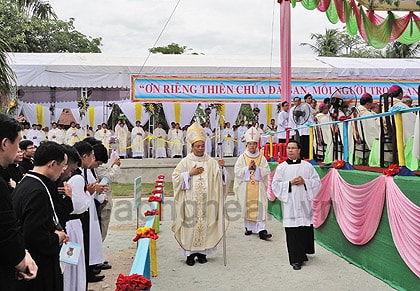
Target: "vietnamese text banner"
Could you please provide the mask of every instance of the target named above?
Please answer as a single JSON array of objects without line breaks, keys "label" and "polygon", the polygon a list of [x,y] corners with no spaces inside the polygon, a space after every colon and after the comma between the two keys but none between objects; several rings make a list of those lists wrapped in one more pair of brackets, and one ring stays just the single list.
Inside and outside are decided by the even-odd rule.
[{"label": "vietnamese text banner", "polygon": [[[154,77],[134,76],[132,78],[132,86],[131,90],[133,102],[198,102],[221,103],[275,103],[281,101],[281,88],[279,79],[245,79],[223,78],[186,78]],[[400,85],[404,91],[404,95],[411,96],[415,101],[417,98],[417,90],[420,80],[404,81],[400,80],[396,81],[388,80],[324,80],[302,79],[292,79],[292,97],[301,97],[310,92],[314,98],[318,100],[322,100],[327,97],[331,97],[338,89],[345,87],[352,88],[344,94],[354,94],[358,100],[363,93],[370,93],[376,101],[382,93],[386,93],[389,87],[395,84]]]}]

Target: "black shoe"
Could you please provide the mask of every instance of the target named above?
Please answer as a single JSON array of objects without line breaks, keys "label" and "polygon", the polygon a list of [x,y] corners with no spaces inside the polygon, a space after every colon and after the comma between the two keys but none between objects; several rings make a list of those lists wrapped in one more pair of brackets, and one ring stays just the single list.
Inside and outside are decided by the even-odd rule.
[{"label": "black shoe", "polygon": [[207,263],[206,255],[201,254],[197,254],[198,260],[199,263],[202,264]]},{"label": "black shoe", "polygon": [[101,271],[101,269],[96,267],[92,268],[90,268],[90,272],[94,275],[98,275]]},{"label": "black shoe", "polygon": [[111,269],[112,267],[106,260],[104,263],[96,265],[96,267],[102,270],[104,270]]},{"label": "black shoe", "polygon": [[270,234],[266,231],[268,230],[263,230],[259,232],[259,235],[260,239],[265,240],[270,239],[272,236],[272,234]]},{"label": "black shoe", "polygon": [[106,277],[103,275],[89,275],[87,279],[89,283],[90,282],[97,282],[101,281]]},{"label": "black shoe", "polygon": [[292,264],[293,270],[300,270],[301,268],[301,264],[299,263],[294,263]]},{"label": "black shoe", "polygon": [[245,235],[247,235],[247,236],[252,234],[252,231],[251,231],[246,228],[245,229]]},{"label": "black shoe", "polygon": [[187,255],[186,263],[187,265],[192,266],[195,264],[195,255],[197,254],[192,254],[188,256]]}]

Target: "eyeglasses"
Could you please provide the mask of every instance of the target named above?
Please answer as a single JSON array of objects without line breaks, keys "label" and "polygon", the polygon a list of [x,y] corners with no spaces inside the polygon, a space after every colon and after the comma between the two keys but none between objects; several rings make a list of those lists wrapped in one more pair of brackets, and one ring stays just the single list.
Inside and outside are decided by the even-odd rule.
[{"label": "eyeglasses", "polygon": [[65,170],[69,167],[68,166],[66,163],[63,167],[62,164],[63,163],[59,163],[56,161],[57,162],[57,166],[62,166],[63,170]]}]

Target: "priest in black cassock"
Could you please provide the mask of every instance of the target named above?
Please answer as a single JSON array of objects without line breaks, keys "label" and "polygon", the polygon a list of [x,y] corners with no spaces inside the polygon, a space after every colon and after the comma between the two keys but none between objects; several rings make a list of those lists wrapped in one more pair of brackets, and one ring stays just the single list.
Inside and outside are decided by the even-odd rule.
[{"label": "priest in black cassock", "polygon": [[34,169],[28,172],[15,189],[12,195],[13,207],[22,228],[25,246],[29,251],[38,265],[38,274],[35,280],[19,282],[17,290],[28,290],[59,291],[63,289],[62,275],[59,262],[59,252],[62,244],[70,240],[59,223],[58,218],[53,205],[51,194],[56,186],[55,182],[67,167],[67,157],[62,146],[54,142],[49,141],[41,143],[34,156]]},{"label": "priest in black cassock", "polygon": [[37,275],[37,266],[28,251],[25,251],[23,237],[20,231],[20,227],[13,210],[10,189],[8,186],[8,180],[3,179],[7,174],[4,169],[13,162],[19,147],[18,146],[21,139],[21,127],[17,121],[6,115],[0,113],[0,222],[0,290],[14,290],[17,282],[17,277],[27,280],[33,280]]},{"label": "priest in black cassock", "polygon": [[281,202],[283,218],[283,226],[285,227],[287,248],[288,248],[289,262],[292,266],[294,270],[300,270],[303,263],[308,260],[307,254],[315,254],[311,201],[317,194],[321,186],[321,182],[319,176],[312,165],[305,161],[300,159],[301,145],[296,141],[292,140],[287,143],[287,149],[288,159],[277,166],[275,174],[272,183],[272,189],[274,194]]}]

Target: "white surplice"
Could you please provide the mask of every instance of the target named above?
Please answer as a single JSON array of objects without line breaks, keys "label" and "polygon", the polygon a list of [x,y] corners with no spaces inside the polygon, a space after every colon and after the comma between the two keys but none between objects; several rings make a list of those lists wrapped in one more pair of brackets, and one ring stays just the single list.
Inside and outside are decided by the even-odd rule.
[{"label": "white surplice", "polygon": [[[295,164],[289,164],[285,161],[277,166],[272,183],[272,189],[274,194],[281,202],[283,218],[283,227],[289,227],[310,226],[312,223],[312,212],[311,201],[317,194],[321,186],[321,182],[319,176],[313,166],[309,163],[305,161]],[[303,185],[290,185],[289,181],[301,175],[306,183]]]},{"label": "white surplice", "polygon": [[[81,245],[81,250],[78,263],[77,265],[66,264],[63,275],[64,287],[64,291],[81,291],[86,289],[86,276],[85,259],[82,224],[79,218],[78,219],[70,220],[66,223],[66,231],[71,241]],[[72,189],[72,194],[73,212],[70,214],[81,214],[87,211],[91,203],[90,200],[90,194],[85,191],[85,181],[83,176],[79,175],[75,175],[70,178],[68,182]]]},{"label": "white surplice", "polygon": [[[102,238],[95,202],[94,200],[97,199],[101,203],[103,203],[105,196],[104,194],[99,194],[95,193],[90,196],[91,203],[89,207],[90,225],[89,232],[90,230],[90,236],[89,243],[90,241],[89,254],[89,265],[94,265],[103,263],[104,261]],[[88,184],[93,183],[97,180],[92,173],[91,169],[87,169],[87,180]]]}]

